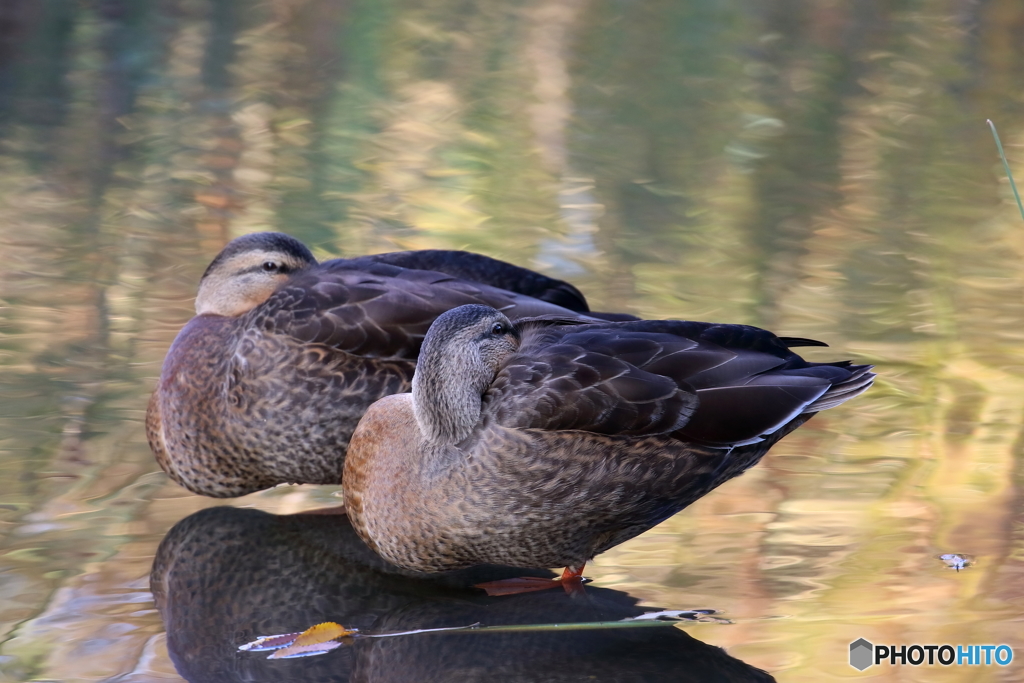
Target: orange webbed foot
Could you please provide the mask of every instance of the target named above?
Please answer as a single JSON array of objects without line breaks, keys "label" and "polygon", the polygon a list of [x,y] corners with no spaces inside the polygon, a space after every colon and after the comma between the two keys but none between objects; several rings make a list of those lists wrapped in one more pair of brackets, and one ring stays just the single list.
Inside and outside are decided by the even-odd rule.
[{"label": "orange webbed foot", "polygon": [[477,584],[473,587],[484,589],[489,596],[501,596],[540,591],[562,586],[566,593],[572,595],[582,594],[585,580],[582,575],[584,564],[579,567],[566,567],[561,577],[557,579],[549,579],[538,577],[521,577],[492,581]]}]

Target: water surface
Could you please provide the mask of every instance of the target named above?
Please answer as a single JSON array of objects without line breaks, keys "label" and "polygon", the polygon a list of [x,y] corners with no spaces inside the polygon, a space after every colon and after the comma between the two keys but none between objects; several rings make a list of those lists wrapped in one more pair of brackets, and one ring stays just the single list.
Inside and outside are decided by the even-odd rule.
[{"label": "water surface", "polygon": [[[756,666],[783,682],[846,679],[1006,681],[1019,679],[1024,653],[1024,434],[1024,229],[984,120],[997,122],[1012,165],[1021,174],[1024,6],[1017,2],[604,1],[444,2],[173,0],[15,0],[0,7],[0,390],[0,680],[180,680],[187,643],[212,643],[230,671],[262,676],[352,679],[488,680],[653,680],[673,668],[723,665],[748,680]],[[717,609],[733,623],[691,623],[644,641],[580,640],[541,652],[534,641],[487,640],[482,634],[438,637],[427,656],[413,640],[280,663],[228,651],[262,628],[301,629],[339,609],[365,627],[472,621],[483,608],[499,619],[542,619],[564,596],[493,608],[454,589],[339,570],[336,584],[318,574],[323,548],[281,516],[339,503],[331,488],[285,487],[226,502],[192,496],[160,474],[144,440],[143,414],[166,348],[190,315],[195,286],[208,261],[231,236],[263,229],[284,230],[309,243],[319,257],[419,248],[469,248],[573,281],[599,310],[753,324],[830,343],[808,357],[876,363],[881,378],[868,394],[814,419],[775,448],[761,464],[655,529],[599,557],[588,568],[600,614],[626,614],[642,606]],[[848,644],[861,636],[875,643],[1008,643],[1019,655],[1011,667],[873,668],[860,675],[847,664]],[[229,595],[224,622],[201,621],[169,635],[149,587],[159,545],[191,529],[174,566],[208,594]],[[265,543],[267,568],[255,561],[230,593],[202,547],[225,531],[243,547]],[[968,553],[974,564],[955,572],[938,555]],[[229,511],[189,515],[222,505],[243,509],[244,526]],[[713,661],[704,644],[725,648],[729,660]],[[199,611],[219,603],[174,599]],[[566,673],[540,662],[574,662]]]}]

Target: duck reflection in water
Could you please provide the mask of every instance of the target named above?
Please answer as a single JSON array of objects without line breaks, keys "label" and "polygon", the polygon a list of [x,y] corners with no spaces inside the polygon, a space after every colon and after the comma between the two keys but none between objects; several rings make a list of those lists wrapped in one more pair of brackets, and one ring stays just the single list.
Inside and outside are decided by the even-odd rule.
[{"label": "duck reflection in water", "polygon": [[[217,497],[238,496],[284,483],[340,484],[345,450],[353,429],[368,406],[382,396],[408,390],[420,344],[433,319],[450,308],[469,303],[486,304],[503,310],[512,318],[553,314],[571,316],[589,312],[584,296],[572,285],[501,261],[468,252],[435,250],[400,252],[318,263],[304,243],[282,233],[255,233],[232,240],[210,264],[200,282],[194,318],[181,330],[168,352],[147,413],[147,437],[157,461],[173,480],[195,493]],[[591,314],[614,320],[631,317],[617,314]]]},{"label": "duck reflection in water", "polygon": [[629,595],[606,589],[588,589],[585,596],[550,593],[524,595],[512,600],[488,597],[468,586],[481,580],[523,574],[523,570],[483,567],[426,577],[387,564],[364,545],[343,515],[306,514],[278,516],[250,509],[219,507],[204,510],[179,522],[160,544],[151,575],[151,587],[166,628],[168,651],[179,673],[190,682],[263,681],[458,682],[469,681],[603,682],[772,681],[773,677],[693,638],[676,627],[587,631],[430,633],[389,638],[358,639],[323,656],[271,661],[263,653],[239,652],[236,647],[261,635],[299,631],[326,620],[371,634],[482,623],[486,625],[558,623],[620,620],[656,609],[638,607]]}]

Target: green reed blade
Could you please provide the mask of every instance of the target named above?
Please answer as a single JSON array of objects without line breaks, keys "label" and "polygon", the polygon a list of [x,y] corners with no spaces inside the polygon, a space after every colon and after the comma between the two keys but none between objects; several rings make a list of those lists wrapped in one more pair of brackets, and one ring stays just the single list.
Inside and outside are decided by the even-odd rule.
[{"label": "green reed blade", "polygon": [[1024,205],[1022,202],[1015,183],[998,134],[994,123],[989,119],[986,120],[991,130],[1001,159],[1020,212],[1024,220]]},{"label": "green reed blade", "polygon": [[[441,632],[463,632],[470,633],[493,632],[524,632],[557,631],[593,630],[674,626],[682,621],[675,620],[635,620],[628,619],[619,621],[556,623],[540,624],[506,625],[485,626],[478,623],[462,627],[454,627],[423,629],[408,631],[371,634],[358,633],[355,637],[364,638],[377,638]],[[689,620],[681,620],[691,624]]]}]

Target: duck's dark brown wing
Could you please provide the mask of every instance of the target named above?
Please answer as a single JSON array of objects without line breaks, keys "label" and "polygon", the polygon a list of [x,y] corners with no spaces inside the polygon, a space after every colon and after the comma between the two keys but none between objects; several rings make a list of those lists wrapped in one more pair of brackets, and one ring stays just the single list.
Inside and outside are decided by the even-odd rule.
[{"label": "duck's dark brown wing", "polygon": [[672,432],[685,425],[699,401],[692,388],[656,371],[657,362],[697,347],[692,340],[664,334],[632,334],[620,324],[572,326],[551,325],[549,321],[531,321],[522,326],[522,349],[503,366],[485,397],[485,414],[504,426],[555,430],[574,429],[610,434],[651,434]]},{"label": "duck's dark brown wing", "polygon": [[787,348],[785,343],[770,332],[747,326],[675,321],[641,321],[573,326],[524,323],[522,348],[500,371],[485,399],[485,413],[501,425],[525,428],[574,429],[611,434],[663,434],[673,432],[682,438],[710,445],[730,446],[753,442],[777,430],[798,415],[837,405],[868,388],[873,377],[867,366],[808,363]]},{"label": "duck's dark brown wing", "polygon": [[409,269],[384,263],[339,260],[329,261],[295,275],[264,303],[248,314],[250,324],[266,331],[288,335],[302,342],[328,345],[356,355],[374,358],[394,358],[415,359],[426,331],[438,315],[457,306],[474,303],[488,305],[500,310],[513,319],[542,315],[574,316],[583,315],[532,297],[433,271]]},{"label": "duck's dark brown wing", "polygon": [[476,253],[454,250],[420,250],[416,251],[392,252],[361,257],[348,261],[357,269],[368,263],[383,263],[410,269],[434,271],[532,297],[572,311],[585,313],[589,311],[589,306],[583,294],[572,284],[502,261]]}]

